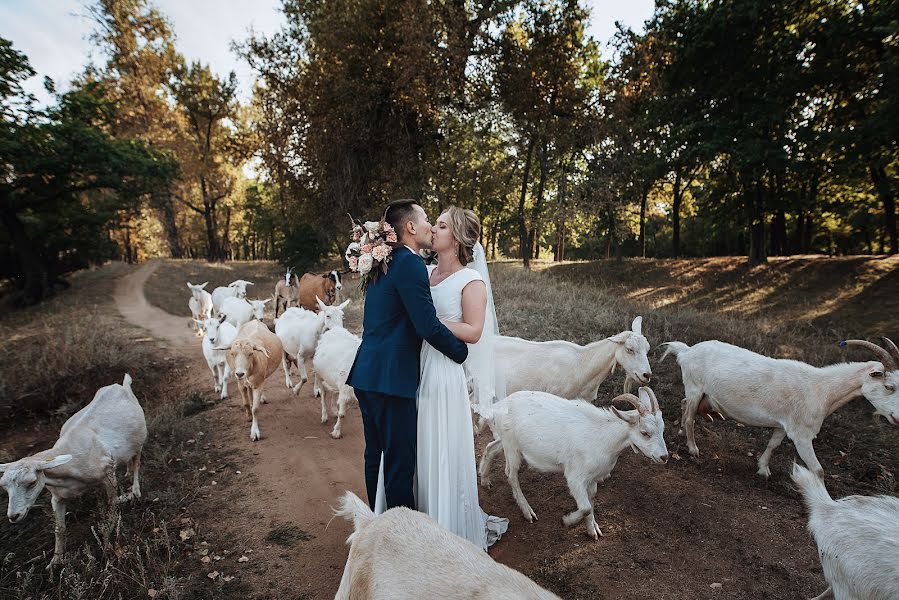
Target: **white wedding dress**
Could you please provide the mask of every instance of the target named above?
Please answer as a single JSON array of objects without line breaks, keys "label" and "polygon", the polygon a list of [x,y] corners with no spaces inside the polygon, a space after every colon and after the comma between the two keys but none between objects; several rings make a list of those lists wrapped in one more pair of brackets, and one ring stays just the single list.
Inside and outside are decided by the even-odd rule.
[{"label": "white wedding dress", "polygon": [[[465,369],[423,341],[420,364],[421,374],[417,400],[417,464],[414,488],[417,509],[435,519],[441,526],[485,549],[497,541],[508,528],[508,520],[488,515],[479,507],[477,476],[470,403]],[[439,319],[456,322],[462,321],[462,291],[467,284],[483,278],[475,269],[463,268],[430,289]],[[386,507],[383,483],[383,465],[379,481],[375,512],[379,515]],[[429,276],[434,267],[428,267]]]}]

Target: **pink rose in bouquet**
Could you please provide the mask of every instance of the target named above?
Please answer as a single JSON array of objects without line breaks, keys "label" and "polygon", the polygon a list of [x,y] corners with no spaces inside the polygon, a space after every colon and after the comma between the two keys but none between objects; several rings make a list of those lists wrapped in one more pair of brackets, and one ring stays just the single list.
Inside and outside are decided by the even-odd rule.
[{"label": "pink rose in bouquet", "polygon": [[373,258],[378,261],[382,261],[390,255],[391,251],[390,247],[382,244],[377,246],[373,248],[371,253]]}]

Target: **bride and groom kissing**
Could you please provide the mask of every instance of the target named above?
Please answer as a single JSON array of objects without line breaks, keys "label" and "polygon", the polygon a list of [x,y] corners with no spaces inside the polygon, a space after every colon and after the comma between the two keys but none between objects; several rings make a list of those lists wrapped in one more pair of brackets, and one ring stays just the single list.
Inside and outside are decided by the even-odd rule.
[{"label": "bride and groom kissing", "polygon": [[[505,533],[509,520],[486,515],[479,505],[469,386],[471,377],[478,401],[491,400],[496,388],[489,338],[498,330],[484,251],[478,242],[481,223],[473,211],[451,206],[431,225],[423,208],[413,200],[398,200],[387,205],[383,220],[393,228],[397,237],[387,271],[374,270],[366,291],[362,341],[347,380],[357,396],[363,420],[365,477],[369,506],[378,513],[400,505],[426,513],[446,529],[485,549]],[[438,256],[437,267],[426,267],[419,251],[430,250]]]}]

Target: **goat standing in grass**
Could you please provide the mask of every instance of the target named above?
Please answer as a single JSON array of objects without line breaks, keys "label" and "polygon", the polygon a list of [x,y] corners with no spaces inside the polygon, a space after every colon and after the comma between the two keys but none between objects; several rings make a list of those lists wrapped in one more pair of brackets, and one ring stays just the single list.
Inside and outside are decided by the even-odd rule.
[{"label": "goat standing in grass", "polygon": [[[55,550],[51,565],[59,563],[64,556],[66,524],[66,502],[84,493],[88,488],[103,485],[112,504],[141,497],[139,478],[142,448],[148,434],[143,411],[131,388],[132,378],[126,374],[123,383],[106,386],[97,391],[92,401],[67,420],[61,429],[59,438],[52,448],[10,463],[0,464],[0,484],[9,494],[8,516],[10,523],[18,523],[24,519],[45,486],[49,489],[55,518]],[[131,492],[117,497],[116,467],[126,464],[133,477]]]},{"label": "goat standing in grass", "polygon": [[506,393],[511,394],[518,391],[541,391],[569,399],[583,399],[591,401],[597,397],[599,386],[613,371],[617,364],[625,372],[625,393],[630,390],[633,381],[647,386],[652,374],[647,355],[650,345],[642,333],[642,317],[638,316],[633,321],[630,329],[584,346],[561,340],[537,342],[512,337],[495,336],[497,376],[504,380]]},{"label": "goat standing in grass", "polygon": [[809,528],[815,540],[825,577],[830,587],[814,600],[833,598],[837,600],[896,600],[899,596],[899,498],[888,496],[850,496],[834,501],[829,494],[821,478],[801,466],[793,464],[792,478],[802,493],[809,512]]},{"label": "goat standing in grass", "polygon": [[526,520],[533,522],[537,517],[522,492],[518,478],[522,458],[533,468],[542,472],[563,472],[571,494],[576,501],[577,509],[563,517],[563,522],[568,528],[585,519],[588,534],[595,539],[603,535],[594,518],[593,501],[598,484],[609,477],[621,453],[628,448],[641,452],[655,463],[667,463],[668,454],[664,439],[664,423],[658,401],[650,388],[642,387],[638,389],[639,397],[629,394],[620,395],[612,401],[629,401],[637,410],[620,412],[617,408],[601,408],[580,400],[572,401],[542,392],[518,392],[484,410],[483,415],[496,438],[485,447],[479,468],[482,487],[491,487],[490,468],[493,457],[503,450],[506,461],[506,472],[514,497]]},{"label": "goat standing in grass", "polygon": [[771,358],[716,340],[702,342],[691,347],[681,342],[667,342],[661,361],[670,353],[675,355],[681,368],[686,397],[683,406],[682,422],[691,456],[699,456],[699,450],[695,442],[694,423],[696,412],[716,412],[746,425],[773,428],[774,432],[764,452],[758,459],[758,475],[770,476],[769,462],[772,453],[788,435],[805,464],[817,474],[823,477],[823,469],[815,454],[812,443],[827,416],[855,398],[863,395],[892,425],[899,425],[899,395],[896,391],[899,375],[896,369],[896,361],[888,351],[868,342],[853,339],[840,345],[861,345],[875,352],[882,361],[844,363],[818,368],[799,361]]}]

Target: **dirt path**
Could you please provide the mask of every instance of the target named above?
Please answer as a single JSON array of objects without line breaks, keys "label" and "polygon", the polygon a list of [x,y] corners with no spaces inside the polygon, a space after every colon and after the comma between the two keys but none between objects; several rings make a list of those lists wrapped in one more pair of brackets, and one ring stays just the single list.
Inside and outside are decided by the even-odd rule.
[{"label": "dirt path", "polygon": [[[265,382],[268,401],[258,418],[263,438],[255,443],[249,440],[249,431],[235,386],[231,385],[231,396],[203,415],[215,431],[198,432],[197,446],[216,448],[228,453],[227,468],[212,464],[203,472],[201,500],[191,511],[201,537],[207,531],[212,545],[210,555],[229,553],[207,569],[236,577],[244,592],[229,596],[229,584],[219,581],[224,597],[245,597],[248,590],[254,598],[331,598],[337,589],[347,554],[345,542],[351,528],[342,518],[329,523],[336,497],[346,489],[361,493],[364,489],[361,465],[363,447],[358,409],[351,409],[346,417],[341,440],[332,440],[328,434],[333,424],[321,425],[319,403],[312,396],[310,383],[295,397],[286,389],[280,369]],[[184,317],[177,317],[147,303],[142,286],[159,264],[151,260],[136,272],[119,280],[114,301],[127,321],[144,328],[163,339],[188,362],[188,387],[212,399],[212,380],[199,343]],[[248,562],[236,563],[240,554],[251,558]]]}]

